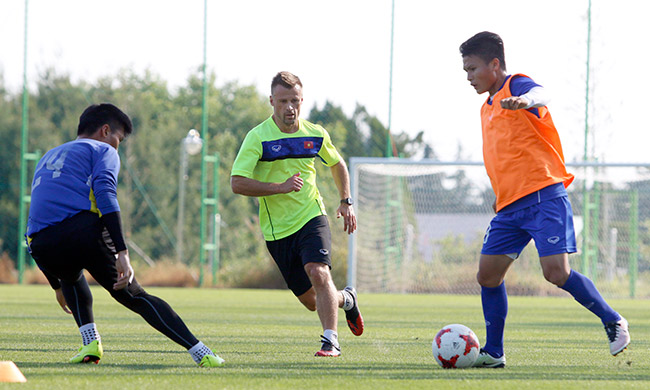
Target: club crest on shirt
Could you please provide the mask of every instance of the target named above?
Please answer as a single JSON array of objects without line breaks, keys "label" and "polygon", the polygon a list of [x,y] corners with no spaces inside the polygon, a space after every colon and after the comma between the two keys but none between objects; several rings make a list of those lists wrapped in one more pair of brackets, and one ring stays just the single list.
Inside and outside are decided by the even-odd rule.
[{"label": "club crest on shirt", "polygon": [[304,141],[304,149],[312,149],[314,148],[314,144],[313,141]]}]

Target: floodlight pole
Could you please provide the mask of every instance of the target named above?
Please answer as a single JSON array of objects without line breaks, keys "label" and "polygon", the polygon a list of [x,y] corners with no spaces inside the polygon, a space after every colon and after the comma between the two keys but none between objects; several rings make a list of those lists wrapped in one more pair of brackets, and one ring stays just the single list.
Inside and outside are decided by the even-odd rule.
[{"label": "floodlight pole", "polygon": [[180,152],[179,182],[178,201],[177,230],[177,243],[176,247],[177,253],[177,260],[180,264],[183,260],[183,253],[184,239],[183,234],[184,230],[185,184],[187,173],[187,168],[188,156],[183,139],[181,143]]},{"label": "floodlight pole", "polygon": [[201,189],[200,228],[199,273],[199,286],[203,286],[203,271],[205,260],[206,221],[206,210],[207,182],[206,161],[208,150],[209,139],[210,140],[208,127],[207,114],[207,64],[207,0],[204,0],[204,32],[203,63],[202,71],[203,75],[202,108],[202,113],[201,130],[204,141],[201,156]]},{"label": "floodlight pole", "polygon": [[591,0],[589,0],[588,6],[587,23],[588,30],[587,33],[587,52],[586,65],[585,104],[585,117],[584,140],[584,146],[583,161],[585,162],[589,160],[588,153],[588,145],[589,123],[589,108],[590,76],[590,65],[591,43]]},{"label": "floodlight pole", "polygon": [[392,0],[391,21],[390,55],[389,80],[389,96],[388,119],[387,133],[386,146],[386,157],[392,157],[391,127],[392,129],[392,96],[393,74],[393,62],[394,40],[394,20],[395,0]]},{"label": "floodlight pole", "polygon": [[[592,208],[591,197],[587,186],[588,174],[587,176],[588,168],[585,166],[585,175],[583,183],[582,215],[583,219],[582,240],[581,272],[593,279],[596,270],[591,270],[589,266],[589,260],[592,255],[593,250],[590,213]],[[590,82],[590,66],[591,44],[591,0],[589,0],[587,18],[587,49],[586,68],[585,99],[585,116],[584,139],[584,147],[583,162],[589,161],[588,148],[589,120],[589,104]]]},{"label": "floodlight pole", "polygon": [[[199,278],[199,286],[203,285],[204,279],[205,257],[206,251],[212,251],[212,284],[215,284],[216,272],[219,265],[219,226],[215,226],[219,222],[218,205],[218,183],[219,155],[215,153],[211,155],[208,154],[209,133],[208,124],[208,111],[207,100],[208,90],[207,63],[207,0],[204,0],[204,36],[203,81],[202,128],[204,143],[202,150],[201,173],[201,208],[199,265],[200,267]],[[207,207],[212,205],[214,213],[211,216],[211,220],[214,224],[211,243],[207,243],[207,221],[208,217]],[[212,190],[213,194],[210,198],[208,194],[208,178],[207,165],[212,164],[213,173],[212,176],[213,183]]]},{"label": "floodlight pole", "polygon": [[26,228],[26,205],[27,199],[25,199],[27,174],[27,163],[28,133],[28,98],[27,75],[27,44],[28,22],[28,0],[25,0],[24,39],[24,55],[23,78],[22,118],[21,135],[20,168],[19,201],[19,212],[17,260],[18,276],[18,282],[23,284],[23,279],[25,264],[25,244],[24,235]]},{"label": "floodlight pole", "polygon": [[177,262],[183,262],[185,212],[185,191],[188,172],[188,156],[197,154],[202,148],[203,142],[198,133],[195,129],[191,129],[186,136],[182,140],[180,146],[179,188],[178,195],[177,237],[176,243],[177,257]]}]

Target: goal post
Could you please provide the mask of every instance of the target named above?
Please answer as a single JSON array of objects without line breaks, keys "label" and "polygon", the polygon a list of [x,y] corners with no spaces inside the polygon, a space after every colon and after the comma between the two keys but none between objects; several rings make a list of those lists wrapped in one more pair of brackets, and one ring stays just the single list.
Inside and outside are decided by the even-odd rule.
[{"label": "goal post", "polygon": [[[350,236],[348,246],[348,283],[362,291],[396,293],[441,293],[474,294],[480,291],[475,276],[484,233],[494,214],[492,207],[494,195],[482,162],[463,161],[449,162],[392,158],[354,158],[350,159],[351,192],[354,199],[358,223],[358,230]],[[576,175],[576,180],[568,189],[573,208],[578,252],[570,256],[571,267],[593,279],[603,294],[616,297],[650,297],[650,264],[640,253],[650,253],[650,164],[567,163],[568,170]],[[511,294],[560,295],[562,291],[544,280],[535,246],[530,243],[508,273],[506,283]]]}]

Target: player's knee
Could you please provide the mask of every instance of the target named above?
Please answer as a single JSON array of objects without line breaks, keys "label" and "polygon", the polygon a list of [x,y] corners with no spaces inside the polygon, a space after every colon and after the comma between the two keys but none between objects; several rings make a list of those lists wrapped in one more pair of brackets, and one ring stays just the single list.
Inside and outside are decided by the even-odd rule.
[{"label": "player's knee", "polygon": [[121,303],[129,301],[133,299],[133,295],[128,292],[128,289],[121,289],[119,290],[111,290],[110,293],[113,298],[117,301]]},{"label": "player's knee", "polygon": [[489,275],[482,274],[480,271],[476,276],[477,282],[478,282],[480,286],[490,288],[497,287],[502,283],[502,279]]},{"label": "player's knee", "polygon": [[562,269],[555,268],[553,269],[544,270],[544,276],[547,281],[559,287],[563,286],[566,282],[569,276],[569,273]]},{"label": "player's knee", "polygon": [[110,292],[111,296],[118,302],[128,308],[132,308],[136,297],[144,295],[148,295],[142,288],[139,284],[135,283],[131,283],[127,288],[118,290],[111,289]]},{"label": "player's knee", "polygon": [[331,278],[329,268],[326,264],[318,263],[308,263],[305,267],[305,269],[309,278],[314,285],[318,286],[326,284]]}]

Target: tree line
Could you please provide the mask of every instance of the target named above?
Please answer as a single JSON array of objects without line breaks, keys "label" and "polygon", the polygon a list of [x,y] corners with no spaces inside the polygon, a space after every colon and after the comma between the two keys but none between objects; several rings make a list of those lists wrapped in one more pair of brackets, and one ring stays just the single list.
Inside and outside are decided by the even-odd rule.
[{"label": "tree line", "polygon": [[[162,77],[149,71],[139,74],[127,70],[92,81],[73,81],[70,75],[62,74],[51,68],[42,72],[28,93],[28,151],[41,155],[54,146],[75,139],[79,115],[87,105],[103,102],[113,103],[130,115],[135,131],[120,147],[122,164],[118,192],[126,237],[153,260],[175,259],[173,240],[177,220],[180,143],[190,129],[195,128],[205,137],[201,127],[203,82],[200,70],[189,76],[185,84],[171,89]],[[246,133],[272,114],[267,95],[255,87],[231,81],[217,87],[215,74],[208,74],[208,137],[204,141],[209,153],[219,153],[219,211],[221,215],[221,267],[230,278],[250,272],[269,261],[257,221],[257,199],[234,195],[230,189],[229,178],[233,161]],[[4,163],[0,165],[0,253],[5,252],[12,260],[17,258],[21,132],[22,118],[22,92],[10,93],[0,77],[0,157]],[[388,129],[362,105],[358,105],[349,117],[340,106],[328,101],[321,107],[314,106],[304,118],[324,126],[330,133],[333,141],[346,161],[352,156],[385,157]],[[200,206],[200,157],[189,156],[185,216],[184,261],[192,266],[198,262]],[[434,150],[425,143],[421,132],[414,137],[402,132],[393,135],[393,149],[406,158],[417,152],[431,158]],[[334,215],[338,202],[338,194],[328,169],[322,165],[319,169],[319,186],[330,216]],[[334,242],[345,242],[344,235],[332,220]],[[346,245],[338,245],[338,257],[337,261],[345,262]],[[29,181],[34,169],[32,164],[29,170]],[[138,255],[132,252],[133,261],[138,261]]]},{"label": "tree line", "polygon": [[[127,70],[92,81],[75,81],[68,75],[46,68],[29,91],[28,125],[29,129],[28,151],[41,155],[51,148],[75,138],[79,115],[88,104],[111,102],[124,110],[133,119],[134,133],[120,147],[122,165],[118,193],[127,240],[155,261],[176,261],[174,243],[177,221],[180,153],[181,141],[190,129],[195,128],[205,136],[201,128],[203,83],[200,69],[189,76],[185,84],[171,89],[162,77],[151,72],[140,74]],[[258,91],[256,87],[232,81],[217,85],[215,73],[208,74],[208,136],[205,140],[210,154],[219,153],[219,211],[221,215],[220,277],[224,285],[253,286],[276,270],[269,258],[258,224],[256,199],[232,194],[229,183],[230,170],[241,142],[248,131],[272,114],[267,91]],[[9,92],[0,73],[0,174],[0,256],[16,261],[17,254],[22,106],[22,92]],[[302,114],[304,118],[324,126],[345,160],[351,157],[381,157],[386,156],[388,129],[360,103],[350,115],[333,102],[328,101]],[[462,170],[452,175],[438,174],[427,185],[421,180],[409,181],[411,192],[428,198],[431,204],[427,212],[473,212],[489,210],[494,194],[484,189],[477,204],[474,185]],[[200,157],[190,155],[186,191],[184,255],[183,262],[194,268],[198,262],[200,207]],[[639,190],[638,214],[641,259],[639,271],[648,270],[647,258],[649,237],[650,201],[647,180],[629,184],[631,189]],[[436,158],[433,147],[423,141],[423,132],[412,136],[405,132],[392,132],[393,152],[402,157]],[[347,254],[347,238],[337,220],[332,219],[334,277],[337,285],[344,283]],[[317,163],[319,184],[330,217],[334,216],[338,203],[338,194],[328,168]],[[582,210],[582,199],[573,197],[574,210]],[[618,238],[628,242],[623,220]],[[134,264],[144,260],[136,252],[131,251]],[[619,210],[614,215],[627,216],[629,211]],[[30,181],[34,166],[31,162],[28,177]],[[630,202],[618,202],[624,208]],[[582,185],[577,179],[574,188]]]}]

